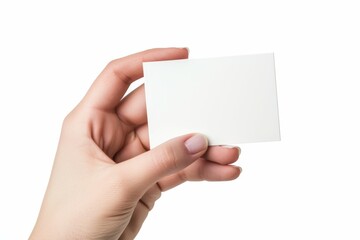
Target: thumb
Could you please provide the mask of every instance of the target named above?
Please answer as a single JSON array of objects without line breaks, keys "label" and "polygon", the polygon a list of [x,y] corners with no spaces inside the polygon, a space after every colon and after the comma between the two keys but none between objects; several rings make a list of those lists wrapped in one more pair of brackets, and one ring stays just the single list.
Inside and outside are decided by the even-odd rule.
[{"label": "thumb", "polygon": [[181,170],[188,166],[203,155],[206,151],[208,147],[208,140],[203,134],[189,134],[187,135],[181,136],[168,141],[151,150],[119,164],[117,166],[121,172],[122,179],[127,183],[128,190],[132,192],[134,191],[141,194],[163,177]]}]

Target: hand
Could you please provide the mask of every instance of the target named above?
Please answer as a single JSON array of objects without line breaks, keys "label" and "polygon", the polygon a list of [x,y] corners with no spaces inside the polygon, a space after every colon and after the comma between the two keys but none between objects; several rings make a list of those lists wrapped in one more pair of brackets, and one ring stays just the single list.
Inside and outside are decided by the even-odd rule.
[{"label": "hand", "polygon": [[130,84],[143,76],[142,62],[188,58],[188,49],[174,48],[152,49],[110,62],[93,84],[84,98],[74,110],[65,118],[57,151],[50,179],[36,225],[30,237],[32,239],[134,239],[147,215],[162,192],[174,187],[186,181],[208,180],[212,181],[236,179],[242,170],[238,167],[229,165],[237,160],[240,152],[238,148],[228,148],[217,146],[209,147],[206,138],[200,134],[189,134],[175,138],[149,151],[149,142],[144,90],[143,85],[122,99]]}]

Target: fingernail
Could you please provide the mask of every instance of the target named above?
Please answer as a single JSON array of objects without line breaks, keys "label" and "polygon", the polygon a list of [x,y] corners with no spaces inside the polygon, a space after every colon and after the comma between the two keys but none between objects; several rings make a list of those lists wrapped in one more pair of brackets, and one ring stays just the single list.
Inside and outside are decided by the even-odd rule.
[{"label": "fingernail", "polygon": [[202,151],[206,149],[208,145],[208,141],[206,137],[204,135],[200,134],[196,134],[190,138],[186,141],[185,142],[185,146],[190,154],[195,154]]},{"label": "fingernail", "polygon": [[188,47],[184,47],[184,49],[187,49],[188,55],[190,53],[190,49]]},{"label": "fingernail", "polygon": [[238,149],[238,153],[240,156],[241,152],[241,148],[239,147],[234,147]]},{"label": "fingernail", "polygon": [[221,145],[221,147],[233,149],[231,148],[240,148],[238,146],[226,145]]},{"label": "fingernail", "polygon": [[232,165],[230,165],[239,170],[238,174],[240,175],[242,172],[242,168],[240,166]]},{"label": "fingernail", "polygon": [[232,149],[236,148],[238,150],[239,156],[241,152],[241,148],[237,146],[225,145],[220,146],[222,147]]}]

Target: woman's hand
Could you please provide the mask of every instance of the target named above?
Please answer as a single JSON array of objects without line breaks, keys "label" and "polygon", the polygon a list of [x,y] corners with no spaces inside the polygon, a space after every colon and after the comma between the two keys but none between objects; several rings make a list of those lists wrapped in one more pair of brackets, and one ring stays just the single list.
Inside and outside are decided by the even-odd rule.
[{"label": "woman's hand", "polygon": [[143,76],[142,62],[188,58],[188,51],[184,48],[168,48],[166,49],[153,49],[135,54],[110,62],[93,84],[84,98],[74,110],[65,118],[51,176],[38,219],[30,238],[35,239],[134,239],[147,215],[162,192],[174,187],[186,181],[208,180],[212,181],[236,179],[242,170],[238,167],[229,165],[237,160],[240,152],[238,148],[209,147],[205,136],[193,133],[175,138],[149,151],[149,142],[144,90],[143,85],[125,97],[123,97],[130,84]]}]

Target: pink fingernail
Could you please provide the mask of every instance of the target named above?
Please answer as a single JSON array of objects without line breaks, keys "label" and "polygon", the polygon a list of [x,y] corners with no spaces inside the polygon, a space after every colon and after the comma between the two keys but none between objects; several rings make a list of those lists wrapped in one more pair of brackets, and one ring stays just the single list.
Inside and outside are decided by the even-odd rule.
[{"label": "pink fingernail", "polygon": [[189,55],[190,53],[190,49],[188,47],[184,47],[185,50],[186,48]]},{"label": "pink fingernail", "polygon": [[195,134],[184,143],[185,145],[185,146],[190,154],[195,154],[207,149],[208,145],[208,141],[206,137],[204,135],[200,134]]}]

